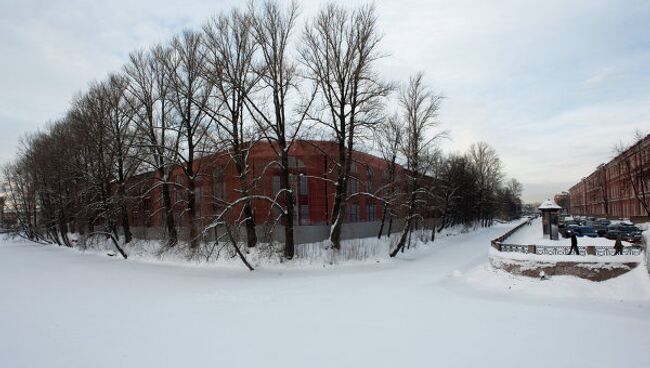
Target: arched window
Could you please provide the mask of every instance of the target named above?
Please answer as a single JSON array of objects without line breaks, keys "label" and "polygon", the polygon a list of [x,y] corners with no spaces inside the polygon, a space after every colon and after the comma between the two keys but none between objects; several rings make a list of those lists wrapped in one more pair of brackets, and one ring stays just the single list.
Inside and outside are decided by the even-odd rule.
[{"label": "arched window", "polygon": [[348,196],[358,193],[359,193],[359,182],[357,178],[353,177],[349,177],[347,183],[347,192]]},{"label": "arched window", "polygon": [[372,169],[369,165],[367,168],[366,185],[366,192],[371,193],[372,193],[374,189],[373,186],[373,182],[374,178],[373,174],[374,174]]}]

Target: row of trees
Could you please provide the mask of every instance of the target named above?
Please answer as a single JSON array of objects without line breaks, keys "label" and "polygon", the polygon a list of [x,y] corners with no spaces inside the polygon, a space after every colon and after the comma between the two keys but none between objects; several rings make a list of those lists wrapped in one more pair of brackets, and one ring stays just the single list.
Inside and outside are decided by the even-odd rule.
[{"label": "row of trees", "polygon": [[[195,252],[205,231],[197,217],[198,185],[201,181],[203,158],[216,152],[226,152],[237,173],[238,199],[227,203],[222,195],[211,199],[219,204],[220,211],[212,218],[210,227],[226,225],[228,238],[244,260],[231,227],[243,226],[247,248],[258,244],[253,201],[266,201],[276,209],[285,232],[284,257],[290,260],[294,254],[294,194],[291,181],[289,151],[294,141],[316,130],[338,146],[333,162],[332,180],[335,189],[331,222],[330,244],[335,251],[341,247],[341,232],[347,202],[359,195],[372,196],[384,204],[381,235],[386,219],[399,212],[406,221],[393,255],[403,249],[407,238],[423,215],[438,211],[443,219],[440,229],[451,224],[477,222],[488,225],[495,216],[516,214],[521,187],[515,180],[505,186],[497,154],[487,144],[477,144],[465,155],[442,156],[435,146],[442,134],[436,131],[441,98],[428,87],[419,73],[402,85],[385,81],[376,70],[376,61],[382,56],[374,6],[363,6],[352,9],[332,4],[325,6],[297,32],[298,3],[282,4],[271,0],[214,16],[198,31],[184,31],[167,43],[131,53],[125,67],[101,81],[91,83],[87,91],[75,97],[68,112],[44,131],[25,137],[16,161],[4,169],[20,227],[29,239],[71,245],[68,233],[73,230],[110,237],[118,251],[126,258],[122,245],[132,240],[127,208],[138,199],[128,195],[135,178],[142,173],[154,173],[155,189],[161,192],[167,238],[165,249],[173,248],[180,242],[173,208],[180,205],[189,219],[189,247]],[[385,186],[376,192],[348,192],[352,178],[353,151],[358,149],[360,139],[376,136],[379,148],[391,165]],[[258,178],[250,169],[249,151],[258,142],[268,142],[276,157],[269,165],[280,170],[280,190],[275,197],[262,196],[254,190]],[[403,164],[407,176],[404,190],[395,185],[397,164]],[[238,211],[238,219],[227,224],[225,220],[227,212]],[[171,181],[170,173],[181,170],[183,181]],[[395,113],[388,114],[392,96],[397,95]],[[184,195],[179,197],[171,195],[180,190]]]},{"label": "row of trees", "polygon": [[[425,134],[429,128],[437,126],[435,118],[440,98],[421,85],[421,75],[417,75],[400,95],[400,104],[403,116],[397,116],[386,120],[379,132],[377,139],[386,160],[391,163],[387,181],[388,187],[398,189],[384,196],[384,214],[378,236],[383,234],[386,216],[406,218],[406,223],[398,242],[391,252],[392,257],[403,249],[411,230],[426,217],[438,218],[437,227],[431,231],[431,240],[435,238],[435,233],[454,225],[491,226],[495,219],[511,220],[520,216],[522,209],[521,197],[523,186],[515,179],[505,180],[501,161],[494,149],[485,142],[474,143],[463,155],[455,153],[444,155],[436,148],[435,140],[445,137],[444,131],[435,135]],[[401,191],[395,184],[395,171],[392,167],[399,157],[404,157],[406,185]]]}]

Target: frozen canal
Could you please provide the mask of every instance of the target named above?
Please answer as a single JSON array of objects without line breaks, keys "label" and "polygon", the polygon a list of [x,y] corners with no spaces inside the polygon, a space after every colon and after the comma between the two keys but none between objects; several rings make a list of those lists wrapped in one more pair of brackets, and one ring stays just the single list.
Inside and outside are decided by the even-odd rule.
[{"label": "frozen canal", "polygon": [[571,278],[557,278],[545,282],[518,278],[489,269],[486,263],[490,240],[506,231],[512,223],[437,240],[435,244],[409,252],[392,261],[331,267],[269,267],[250,272],[236,269],[140,263],[65,249],[7,241],[0,242],[0,367],[332,367],[650,367],[650,291],[647,273],[630,272],[624,279],[596,284]]}]

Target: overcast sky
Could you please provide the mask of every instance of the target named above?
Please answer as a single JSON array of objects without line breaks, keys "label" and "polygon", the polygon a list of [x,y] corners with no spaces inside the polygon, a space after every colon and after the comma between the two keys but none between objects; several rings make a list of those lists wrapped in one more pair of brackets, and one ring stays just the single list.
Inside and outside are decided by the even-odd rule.
[{"label": "overcast sky", "polygon": [[[390,55],[381,61],[380,69],[387,78],[399,81],[418,71],[424,71],[429,83],[446,96],[440,119],[452,138],[444,144],[446,151],[463,151],[473,142],[481,140],[493,145],[502,158],[508,176],[517,178],[525,184],[524,200],[540,200],[568,187],[611,157],[615,143],[632,136],[635,129],[650,129],[650,0],[523,1],[401,1],[376,1],[384,49]],[[169,1],[161,0],[65,1],[1,0],[0,8],[0,163],[13,158],[19,138],[26,132],[33,131],[62,116],[75,93],[84,89],[88,83],[120,68],[129,52],[167,39],[184,28],[196,29],[211,15],[242,2],[222,1]],[[322,1],[302,1],[302,20],[308,19]],[[357,4],[361,2],[346,0],[344,4]]]}]

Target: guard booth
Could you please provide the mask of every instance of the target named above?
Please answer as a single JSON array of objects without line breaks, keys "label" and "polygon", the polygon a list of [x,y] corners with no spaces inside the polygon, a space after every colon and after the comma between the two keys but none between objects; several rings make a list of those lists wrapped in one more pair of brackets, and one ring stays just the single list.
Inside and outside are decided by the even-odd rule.
[{"label": "guard booth", "polygon": [[544,238],[547,238],[553,240],[559,240],[558,217],[558,213],[562,208],[550,199],[546,199],[538,208],[542,214],[543,234]]}]

